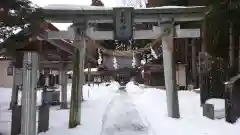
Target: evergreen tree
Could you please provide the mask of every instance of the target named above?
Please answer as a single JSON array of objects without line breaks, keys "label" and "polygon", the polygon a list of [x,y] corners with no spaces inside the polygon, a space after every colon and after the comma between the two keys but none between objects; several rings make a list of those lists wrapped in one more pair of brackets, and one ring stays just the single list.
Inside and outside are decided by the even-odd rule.
[{"label": "evergreen tree", "polygon": [[0,3],[0,38],[2,41],[8,37],[12,35],[17,31],[24,28],[31,26],[35,32],[37,30],[35,26],[38,26],[39,28],[39,23],[42,18],[41,17],[41,12],[37,6],[32,3],[28,0],[1,0]]},{"label": "evergreen tree", "polygon": [[[234,36],[239,36],[238,29],[239,31],[240,25],[240,20],[238,16],[239,16],[240,12],[240,0],[209,0],[207,4],[209,10],[206,16],[207,34],[206,36],[207,40],[208,51],[213,55],[222,57],[223,58],[227,61],[229,61],[229,46],[231,46],[231,44],[235,44],[236,43],[231,43],[232,38],[234,41]],[[232,35],[230,34],[231,32],[229,31],[233,31]]]},{"label": "evergreen tree", "polygon": [[103,2],[100,0],[93,0],[91,6],[104,6]]},{"label": "evergreen tree", "polygon": [[41,28],[40,25],[42,21],[41,20],[43,19],[42,15],[41,8],[39,8],[28,0],[0,0],[0,49],[6,48],[6,53],[4,54],[12,57],[15,57],[17,47],[24,41],[28,40],[29,36],[33,37],[38,34]]}]

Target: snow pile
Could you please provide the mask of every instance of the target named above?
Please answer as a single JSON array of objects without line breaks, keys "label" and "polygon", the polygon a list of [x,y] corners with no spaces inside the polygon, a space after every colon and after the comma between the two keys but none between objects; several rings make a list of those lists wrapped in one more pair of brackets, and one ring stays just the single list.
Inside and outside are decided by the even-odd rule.
[{"label": "snow pile", "polygon": [[220,118],[225,118],[225,100],[223,99],[219,99],[213,98],[206,101],[207,104],[212,104],[214,107],[214,112],[215,118],[222,119]]},{"label": "snow pile", "polygon": [[113,92],[117,92],[120,86],[120,84],[118,82],[114,81],[112,81],[108,87],[107,85],[107,89],[113,91]]},{"label": "snow pile", "polygon": [[120,133],[124,135],[132,133],[130,134],[132,135],[148,135],[147,127],[144,125],[142,121],[137,112],[136,107],[132,102],[130,98],[130,96],[129,98],[126,92],[123,93],[112,100],[112,101],[109,105],[103,117],[103,122],[102,131],[101,135],[109,135],[120,134]]},{"label": "snow pile", "polygon": [[181,119],[175,119],[169,118],[167,112],[166,99],[166,95],[165,91],[157,89],[149,89],[145,89],[145,93],[137,96],[133,95],[134,101],[143,119],[145,117],[149,127],[151,127],[151,130],[157,135],[201,135],[205,134],[212,135],[224,135],[229,134],[234,135],[238,135],[239,133],[240,124],[231,125],[225,122],[225,120],[211,120],[206,118],[202,116],[202,108],[200,107],[200,103],[199,94],[189,91],[179,91],[179,102]]},{"label": "snow pile", "polygon": [[126,86],[128,93],[138,93],[143,89],[139,89],[141,88],[133,83],[135,82],[130,81],[132,82],[129,82]]},{"label": "snow pile", "polygon": [[206,103],[214,105],[214,109],[216,110],[220,110],[225,109],[225,100],[223,99],[212,98],[212,99],[207,100]]}]

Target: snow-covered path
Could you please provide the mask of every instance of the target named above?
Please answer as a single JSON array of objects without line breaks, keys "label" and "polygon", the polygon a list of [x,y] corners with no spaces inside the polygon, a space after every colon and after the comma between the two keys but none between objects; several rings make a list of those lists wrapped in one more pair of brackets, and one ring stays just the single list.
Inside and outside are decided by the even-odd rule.
[{"label": "snow-covered path", "polygon": [[[181,118],[179,119],[174,119],[167,117],[166,92],[163,90],[152,88],[145,88],[142,86],[137,86],[130,82],[126,88],[127,93],[118,93],[119,84],[113,82],[108,86],[102,84],[88,87],[85,84],[83,93],[85,101],[83,102],[82,109],[82,124],[74,129],[68,129],[69,110],[59,110],[58,107],[52,107],[50,111],[49,131],[38,135],[194,135],[227,135],[225,134],[234,135],[239,135],[240,124],[240,120],[235,124],[233,125],[226,123],[224,119],[218,120],[211,120],[202,116],[202,109],[199,105],[199,94],[191,91],[179,91],[179,103]],[[5,135],[10,135],[11,112],[8,107],[11,97],[11,89],[0,88],[0,131]],[[71,89],[70,83],[68,86],[68,101],[70,101]],[[37,100],[38,106],[41,102],[41,94],[39,91]],[[21,92],[19,98],[21,97]]]},{"label": "snow-covered path", "polygon": [[130,97],[127,92],[121,92],[121,94],[112,100],[107,108],[103,117],[102,130],[101,135],[148,135],[148,128],[145,126],[140,117],[136,107],[133,103],[132,99]]}]

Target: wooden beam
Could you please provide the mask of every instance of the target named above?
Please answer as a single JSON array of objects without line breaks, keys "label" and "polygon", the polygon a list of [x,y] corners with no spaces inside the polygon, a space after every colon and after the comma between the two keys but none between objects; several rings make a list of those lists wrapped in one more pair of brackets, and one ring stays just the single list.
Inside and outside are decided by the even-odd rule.
[{"label": "wooden beam", "polygon": [[[161,31],[161,27],[155,26],[154,26],[152,30],[142,30],[134,31],[133,34],[133,39],[161,39],[160,35],[161,36],[162,35]],[[93,40],[113,40],[114,38],[114,32],[112,31],[95,31],[93,27],[91,27],[86,30],[86,33],[89,38]],[[69,31],[59,31],[61,32],[54,31],[50,31],[45,34],[45,38],[48,39],[68,39],[73,40],[75,37],[74,33],[72,29],[67,30]],[[176,34],[174,38],[193,38],[200,37],[200,29],[180,29],[180,26],[176,26]]]},{"label": "wooden beam", "polygon": [[[80,6],[65,4],[67,5],[62,4],[64,5],[50,5],[43,7],[43,11],[45,18],[46,19],[57,22],[68,22],[72,23],[72,20],[76,20],[76,16],[88,16],[88,21],[96,21],[102,20],[100,21],[109,20],[113,21],[112,17],[114,14],[113,9],[115,8],[109,7],[98,7],[88,6],[90,7],[84,6]],[[135,8],[133,12],[134,20],[136,23],[136,19],[149,20],[149,18],[154,18],[158,19],[160,17],[166,17],[175,18],[175,20],[179,18],[180,20],[176,20],[179,21],[182,19],[184,19],[184,21],[192,21],[201,20],[205,13],[207,9],[203,6],[179,7],[178,6],[169,8],[170,7],[166,7],[162,6],[164,7],[152,8]]]}]

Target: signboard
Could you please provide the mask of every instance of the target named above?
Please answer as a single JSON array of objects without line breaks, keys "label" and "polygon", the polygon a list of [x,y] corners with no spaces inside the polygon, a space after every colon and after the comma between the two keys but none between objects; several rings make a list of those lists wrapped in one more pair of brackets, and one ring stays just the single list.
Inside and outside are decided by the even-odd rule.
[{"label": "signboard", "polygon": [[135,8],[129,7],[122,7],[120,8],[115,8],[113,9],[114,13],[114,22],[115,26],[114,33],[114,38],[115,40],[126,41],[131,40],[133,36],[133,17],[132,13],[134,9]]}]

